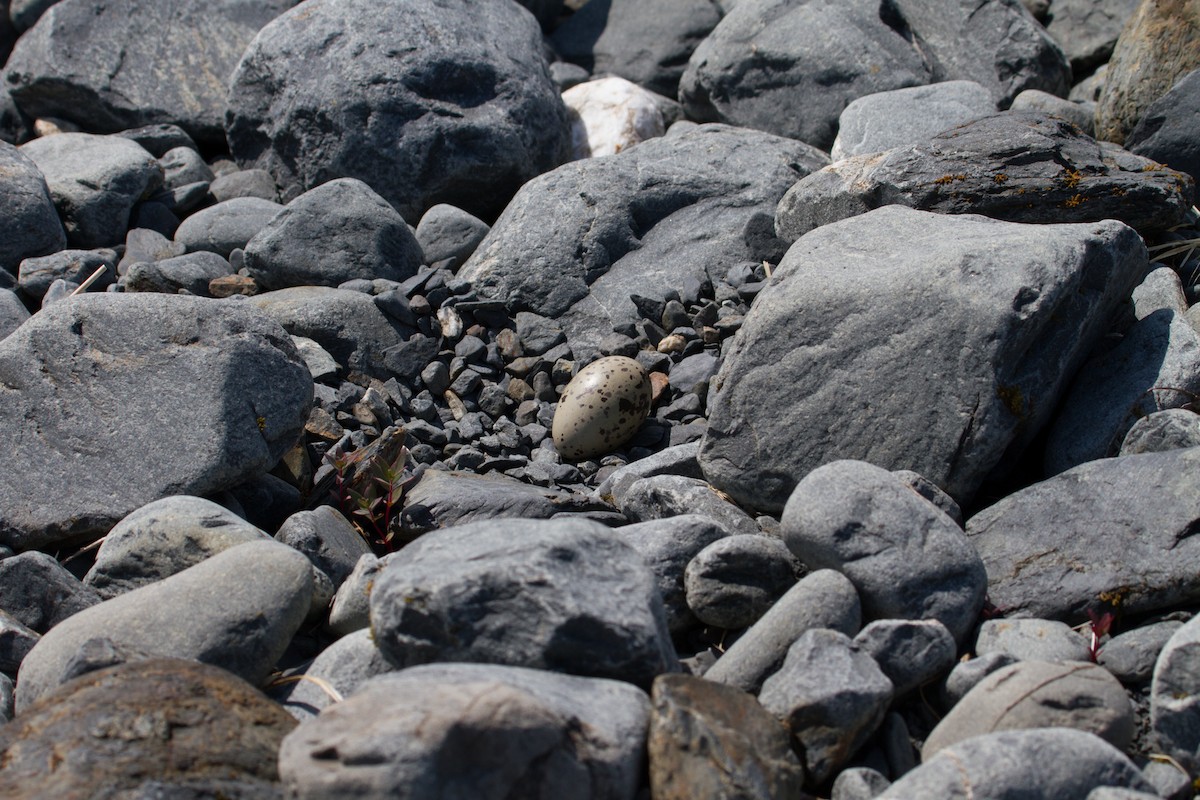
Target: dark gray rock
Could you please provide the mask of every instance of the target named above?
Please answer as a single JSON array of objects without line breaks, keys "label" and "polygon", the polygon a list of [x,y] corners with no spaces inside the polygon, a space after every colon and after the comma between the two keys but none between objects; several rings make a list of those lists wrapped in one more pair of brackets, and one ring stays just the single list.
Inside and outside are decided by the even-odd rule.
[{"label": "dark gray rock", "polygon": [[100,602],[102,598],[93,588],[83,585],[80,580],[52,557],[44,553],[29,551],[0,561],[0,609],[37,633],[42,634],[69,617]]},{"label": "dark gray rock", "polygon": [[488,219],[495,216],[521,184],[565,160],[569,141],[566,112],[543,57],[540,31],[534,20],[514,3],[424,2],[397,7],[364,0],[337,2],[321,0],[284,14],[262,29],[249,46],[231,81],[226,129],[231,151],[239,165],[269,170],[286,199],[336,176],[364,179],[405,217],[414,221],[431,205],[448,202]]},{"label": "dark gray rock", "polygon": [[156,262],[183,255],[188,251],[183,244],[173,241],[164,234],[160,232],[143,228],[132,228],[127,234],[125,242],[125,251],[117,265],[118,274],[124,274],[130,265],[140,262]]},{"label": "dark gray rock", "polygon": [[938,486],[926,478],[911,470],[894,470],[893,474],[923,498],[937,507],[962,527],[964,522],[961,509],[955,501]]},{"label": "dark gray rock", "polygon": [[286,690],[277,698],[288,712],[301,721],[316,717],[322,710],[350,695],[366,680],[394,669],[374,644],[369,630],[361,629],[338,640],[326,648],[308,665],[301,671],[284,676]]},{"label": "dark gray rock", "polygon": [[45,178],[51,197],[63,223],[68,242],[76,248],[95,248],[121,243],[125,238],[131,211],[134,205],[162,182],[162,170],[156,159],[132,140],[116,136],[99,136],[83,133],[65,133],[36,139],[21,146],[21,152],[34,162]]},{"label": "dark gray rock", "polygon": [[927,762],[939,751],[973,737],[997,731],[1040,728],[1069,728],[1096,734],[1120,751],[1127,751],[1132,741],[1135,725],[1133,707],[1122,685],[1104,668],[1090,663],[1023,660],[988,675],[954,706],[929,734],[922,749],[922,760]]},{"label": "dark gray rock", "polygon": [[989,675],[1016,662],[1016,658],[1004,653],[995,652],[961,661],[955,665],[945,680],[940,693],[941,707],[945,710],[952,709],[968,692]]},{"label": "dark gray rock", "polygon": [[371,548],[367,542],[340,512],[329,506],[320,506],[316,509],[297,512],[288,517],[275,535],[275,539],[305,554],[316,568],[329,577],[335,590],[344,583],[362,557],[371,553]]},{"label": "dark gray rock", "polygon": [[279,768],[287,795],[304,800],[326,797],[355,798],[446,795],[479,798],[562,797],[634,799],[641,781],[650,701],[642,691],[625,683],[497,665],[469,664],[432,664],[372,678],[353,695],[297,729],[281,744]]},{"label": "dark gray rock", "polygon": [[643,560],[655,575],[666,613],[668,626],[673,636],[697,625],[697,620],[689,607],[685,593],[685,577],[689,564],[698,553],[713,543],[731,535],[728,529],[708,516],[693,514],[685,514],[614,528],[614,533],[624,539],[641,555]]},{"label": "dark gray rock", "polygon": [[1113,637],[1101,647],[1097,662],[1124,684],[1140,684],[1151,680],[1156,662],[1161,652],[1171,637],[1184,623],[1176,620],[1166,620],[1159,622],[1143,625]]},{"label": "dark gray rock", "polygon": [[805,569],[780,539],[756,534],[738,534],[714,541],[702,550],[688,563],[684,578],[687,606],[702,623],[719,628],[737,630],[751,626],[782,596],[794,585]]},{"label": "dark gray rock", "polygon": [[1193,134],[1200,116],[1200,69],[1196,69],[1179,78],[1169,91],[1149,106],[1126,140],[1125,146],[1133,153],[1165,164],[1176,170],[1190,174],[1196,182],[1200,184],[1200,145]]},{"label": "dark gray rock", "polygon": [[255,684],[264,680],[309,611],[313,588],[311,564],[303,555],[277,542],[251,542],[228,549],[184,571],[156,583],[126,593],[85,610],[64,621],[45,634],[23,662],[18,682],[17,707],[23,709],[58,685],[73,657],[87,640],[103,635],[117,645],[164,657],[188,658],[221,667]]},{"label": "dark gray rock", "polygon": [[[973,798],[977,800],[999,800],[1018,797],[1084,800],[1092,789],[1102,786],[1124,787],[1153,793],[1153,789],[1136,766],[1121,752],[1094,734],[1063,728],[1050,728],[985,734],[946,748],[933,758],[893,783],[877,800],[907,800],[911,798]],[[1044,769],[1030,769],[1031,764],[1054,765]]]},{"label": "dark gray rock", "polygon": [[749,695],[734,688],[686,675],[666,675],[657,677],[653,685],[648,746],[651,795],[659,800],[689,800],[693,798],[741,798],[745,800],[801,797],[804,777],[803,767],[791,749],[786,729]]},{"label": "dark gray rock", "polygon": [[30,314],[15,292],[8,289],[0,289],[0,339],[4,338],[29,318]]},{"label": "dark gray rock", "polygon": [[625,493],[629,487],[638,480],[656,475],[670,474],[693,478],[703,478],[696,457],[699,447],[699,443],[688,443],[664,449],[644,458],[629,463],[617,469],[606,478],[596,490],[596,496],[609,500],[619,507],[623,504]]},{"label": "dark gray rock", "polygon": [[1015,618],[986,620],[980,625],[975,644],[975,653],[980,656],[996,653],[1006,654],[1017,660],[1054,661],[1091,661],[1089,637],[1060,621],[1040,619]]},{"label": "dark gray rock", "polygon": [[1059,117],[1072,123],[1088,136],[1092,136],[1094,127],[1094,104],[1089,102],[1077,102],[1035,89],[1030,89],[1024,91],[1014,99],[1009,111],[1036,112]]},{"label": "dark gray rock", "polygon": [[[40,634],[22,623],[16,618],[0,609],[0,674],[5,674],[3,679],[8,680],[7,675],[16,675],[22,662],[40,638]],[[8,689],[9,695],[7,699],[8,717],[12,717],[12,687],[10,682]]]},{"label": "dark gray rock", "polygon": [[1116,454],[1125,436],[1138,419],[1151,413],[1192,403],[1200,390],[1200,333],[1183,317],[1168,309],[1162,309],[1135,323],[1118,345],[1094,357],[1083,365],[1065,396],[1060,411],[1048,428],[1044,464],[1045,474],[1054,475],[1086,462]]},{"label": "dark gray rock", "polygon": [[369,595],[375,579],[386,562],[386,556],[383,560],[371,554],[360,557],[351,573],[338,589],[330,605],[327,627],[334,635],[343,636],[369,626]]},{"label": "dark gray rock", "polygon": [[1048,17],[1044,23],[1048,32],[1062,48],[1070,61],[1073,73],[1077,76],[1086,75],[1108,60],[1126,22],[1138,5],[1138,0],[1053,0]]},{"label": "dark gray rock", "polygon": [[401,216],[364,182],[349,177],[325,182],[297,197],[247,242],[244,251],[245,267],[261,288],[268,290],[297,286],[338,286],[347,281],[360,278],[402,281],[415,274],[422,261],[421,248]]},{"label": "dark gray rock", "polygon": [[86,294],[44,309],[0,343],[0,424],[9,457],[23,465],[0,476],[0,541],[17,549],[66,545],[102,535],[125,515],[151,501],[172,494],[201,495],[222,490],[269,469],[299,438],[311,406],[312,379],[286,333],[248,303],[156,294]]},{"label": "dark gray rock", "polygon": [[1137,420],[1125,435],[1120,447],[1119,455],[1129,455],[1178,449],[1200,446],[1200,417],[1194,412],[1180,407],[1151,413]]},{"label": "dark gray rock", "polygon": [[589,676],[618,678],[648,687],[654,675],[678,669],[654,575],[634,549],[601,524],[586,520],[492,520],[429,532],[391,558],[376,579],[370,596],[371,626],[377,644],[391,662],[401,667],[438,660],[485,662],[548,669]]},{"label": "dark gray rock", "polygon": [[7,64],[7,82],[17,102],[29,115],[61,117],[98,132],[114,132],[155,123],[177,123],[198,141],[224,145],[223,128],[227,89],[232,71],[258,29],[293,4],[295,0],[270,0],[248,4],[234,0],[174,0],[168,3],[143,0],[120,0],[96,7],[80,0],[69,0],[55,4],[20,40]]},{"label": "dark gray rock", "polygon": [[830,800],[872,800],[884,791],[891,784],[886,776],[876,770],[869,767],[849,767],[841,771],[835,779],[831,788]]},{"label": "dark gray rock", "polygon": [[1065,56],[1017,0],[990,3],[983,7],[958,0],[897,0],[885,6],[863,0],[851,2],[776,0],[740,0],[693,54],[680,84],[680,98],[692,120],[728,122],[793,137],[826,149],[834,142],[839,114],[851,100],[875,93],[950,80],[974,80],[987,88],[995,103],[1005,107],[1022,90],[1033,87],[1065,95],[1070,75]]},{"label": "dark gray rock", "polygon": [[[34,122],[18,108],[6,85],[0,85],[0,139],[7,143],[15,145],[26,141],[32,137],[32,130]],[[0,19],[0,30],[3,26],[2,18]]]},{"label": "dark gray rock", "polygon": [[0,724],[11,721],[13,714],[13,701],[14,687],[11,678],[4,674],[0,674]]},{"label": "dark gray rock", "polygon": [[689,58],[696,47],[713,29],[723,16],[722,3],[712,0],[592,0],[558,27],[549,39],[561,58],[580,65],[593,74],[611,74],[621,76],[650,90],[672,98],[676,96],[679,82]]},{"label": "dark gray rock", "polygon": [[1159,168],[1153,162],[1088,137],[1068,121],[1036,111],[1011,111],[984,117],[943,132],[926,141],[881,153],[847,158],[806,177],[788,191],[777,208],[775,225],[778,235],[789,242],[819,226],[892,203],[947,214],[978,214],[1014,222],[1063,223],[1118,219],[1142,231],[1160,231],[1182,223],[1194,199],[1193,186],[1182,173]]},{"label": "dark gray rock", "polygon": [[476,249],[490,229],[487,224],[467,212],[449,204],[437,204],[423,214],[415,230],[416,239],[423,252],[425,263],[432,264],[450,258],[456,259],[459,264],[464,263]]},{"label": "dark gray rock", "polygon": [[967,502],[986,478],[1004,473],[1048,418],[1071,375],[1106,328],[1109,317],[1146,272],[1145,248],[1135,231],[1115,221],[1081,225],[1021,225],[976,217],[941,215],[890,206],[815,230],[794,244],[751,309],[720,371],[699,459],[708,481],[748,507],[780,510],[800,478],[819,465],[840,458],[865,458],[886,469],[912,469],[940,486],[960,503]]},{"label": "dark gray rock", "polygon": [[849,636],[858,632],[861,624],[861,610],[858,596],[849,580],[840,573],[830,570],[818,570],[802,578],[751,627],[728,648],[705,674],[706,679],[757,694],[765,679],[777,670],[784,660],[791,645],[806,631],[819,628],[835,629]]},{"label": "dark gray rock", "polygon": [[180,146],[171,149],[158,157],[164,173],[164,188],[174,189],[197,183],[210,183],[215,177],[213,171],[194,147]]},{"label": "dark gray rock", "polygon": [[947,628],[936,620],[877,620],[868,624],[853,639],[855,644],[874,658],[893,685],[895,697],[899,697],[933,680],[953,667],[957,650],[955,641]]},{"label": "dark gray rock", "polygon": [[53,282],[60,279],[80,285],[103,265],[107,270],[92,286],[98,291],[113,283],[116,277],[116,266],[113,261],[113,250],[61,250],[50,255],[28,258],[21,261],[17,270],[18,284],[22,293],[33,300],[41,301]]},{"label": "dark gray rock", "polygon": [[801,177],[828,163],[823,153],[803,144],[762,133],[719,126],[701,126],[677,136],[649,140],[612,157],[573,162],[525,184],[457,277],[484,297],[504,301],[510,312],[531,311],[552,318],[566,331],[577,358],[597,349],[601,338],[617,324],[642,319],[630,296],[662,297],[667,286],[679,286],[691,280],[712,285],[724,277],[724,265],[778,259],[784,250],[771,229],[774,210],[783,193]]},{"label": "dark gray rock", "polygon": [[[4,755],[0,775],[7,792],[15,796],[109,799],[126,798],[186,800],[211,797],[266,800],[277,787],[276,753],[285,735],[296,725],[293,719],[244,680],[213,666],[175,659],[156,659],[104,669],[81,677],[61,687],[43,702],[25,710],[13,724],[0,727],[0,750]],[[47,755],[62,747],[73,756],[58,762]]]},{"label": "dark gray rock", "polygon": [[233,274],[230,264],[224,257],[212,252],[200,251],[158,261],[133,263],[128,268],[123,282],[127,292],[159,292],[173,294],[181,291],[198,296],[212,296],[208,286],[213,279]]},{"label": "dark gray rock", "polygon": [[257,197],[239,197],[224,201],[189,216],[175,232],[175,241],[184,244],[188,251],[206,250],[228,258],[233,250],[245,248],[246,244],[268,224],[285,207],[277,203]]},{"label": "dark gray rock", "polygon": [[968,520],[967,533],[982,558],[989,576],[988,592],[992,602],[1019,615],[1064,620],[1072,624],[1085,621],[1088,604],[1104,596],[1116,596],[1124,613],[1134,615],[1184,604],[1200,596],[1195,533],[1200,507],[1192,476],[1200,460],[1200,448],[1118,457],[1089,463],[1012,494]]},{"label": "dark gray rock", "polygon": [[786,504],[779,526],[787,546],[800,560],[812,568],[832,568],[844,573],[858,589],[866,619],[936,619],[944,624],[956,640],[961,643],[975,623],[983,605],[987,576],[977,555],[960,527],[933,504],[928,502],[888,471],[860,461],[836,461],[814,470],[801,480]]},{"label": "dark gray rock", "polygon": [[870,94],[851,101],[840,114],[837,137],[832,145],[831,156],[835,162],[849,156],[866,155],[919,143],[949,129],[996,112],[996,104],[988,90],[974,81],[954,80]]},{"label": "dark gray rock", "polygon": [[170,151],[177,148],[185,148],[198,152],[198,147],[189,134],[177,125],[169,123],[158,123],[119,131],[117,134],[136,142],[157,158],[162,158]]},{"label": "dark gray rock", "polygon": [[817,785],[829,778],[854,755],[881,723],[893,696],[893,686],[873,658],[859,648],[843,633],[825,628],[804,632],[789,649],[782,667],[763,683],[758,702],[783,721],[798,744],[810,784]]},{"label": "dark gray rock", "polygon": [[727,528],[731,533],[748,534],[757,534],[759,529],[755,520],[744,511],[718,495],[704,480],[676,475],[658,475],[640,479],[629,485],[623,494],[620,509],[631,520],[638,522],[690,513],[705,515]]},{"label": "dark gray rock", "polygon": [[556,489],[531,485],[501,474],[490,473],[479,475],[456,471],[426,470],[415,484],[406,491],[403,505],[416,522],[422,518],[421,528],[444,527],[499,518],[548,519],[562,512],[594,510],[612,510],[607,505],[594,502],[590,498]]},{"label": "dark gray rock", "polygon": [[92,588],[104,600],[140,587],[149,585],[186,569],[222,551],[243,543],[270,539],[269,535],[223,507],[203,498],[188,496],[171,496],[147,504],[125,516],[108,532],[96,554],[94,564],[84,577],[84,584]]},{"label": "dark gray rock", "polygon": [[1150,699],[1151,742],[1163,753],[1177,760],[1193,775],[1200,769],[1200,717],[1197,713],[1197,705],[1200,701],[1200,660],[1196,657],[1200,651],[1200,616],[1195,618],[1176,630],[1163,648],[1154,667]]},{"label": "dark gray rock", "polygon": [[45,178],[35,162],[21,150],[6,142],[0,142],[0,217],[0,268],[15,274],[22,260],[56,252],[66,247],[67,240]]}]

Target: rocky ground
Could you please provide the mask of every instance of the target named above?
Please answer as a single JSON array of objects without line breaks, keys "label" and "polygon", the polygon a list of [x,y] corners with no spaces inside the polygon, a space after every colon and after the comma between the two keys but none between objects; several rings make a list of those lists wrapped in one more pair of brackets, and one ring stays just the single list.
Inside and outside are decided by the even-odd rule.
[{"label": "rocky ground", "polygon": [[0,798],[1008,798],[1191,798],[1200,775],[1200,403],[1200,211],[1200,1],[1018,0],[521,0],[208,0],[5,0],[0,32],[0,410]]}]

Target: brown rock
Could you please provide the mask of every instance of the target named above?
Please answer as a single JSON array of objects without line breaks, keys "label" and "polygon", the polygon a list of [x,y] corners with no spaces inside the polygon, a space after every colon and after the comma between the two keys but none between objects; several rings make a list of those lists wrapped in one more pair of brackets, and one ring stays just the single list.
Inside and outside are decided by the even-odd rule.
[{"label": "brown rock", "polygon": [[1097,138],[1123,144],[1150,105],[1165,94],[1179,78],[1200,66],[1200,0],[1144,0],[1123,28],[1108,66],[1105,84],[1096,109],[1095,133]]},{"label": "brown rock", "polygon": [[666,399],[669,399],[669,394],[670,382],[667,374],[660,372],[651,372],[649,375],[652,391],[652,406],[657,406],[663,398],[666,393]]},{"label": "brown rock", "polygon": [[252,296],[257,294],[259,289],[253,278],[237,274],[232,274],[213,278],[209,283],[209,291],[212,296],[219,299],[229,297],[233,295],[241,295]]},{"label": "brown rock", "polygon": [[267,797],[277,789],[277,751],[284,736],[296,725],[295,719],[249,684],[220,668],[184,660],[156,659],[126,664],[86,674],[57,688],[0,730],[0,798],[54,797],[63,800],[101,800],[123,796],[144,785],[187,787],[199,796]]},{"label": "brown rock", "polygon": [[685,675],[659,675],[653,683],[651,720],[648,746],[651,793],[655,800],[690,800],[696,798],[746,799],[802,798],[803,767],[791,749],[786,729],[750,695],[728,686]]}]

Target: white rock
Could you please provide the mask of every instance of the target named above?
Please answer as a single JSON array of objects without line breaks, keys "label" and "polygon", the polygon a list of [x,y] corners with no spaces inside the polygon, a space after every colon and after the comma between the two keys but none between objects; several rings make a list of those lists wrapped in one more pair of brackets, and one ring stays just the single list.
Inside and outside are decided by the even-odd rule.
[{"label": "white rock", "polygon": [[662,136],[665,131],[664,120],[652,94],[624,78],[608,77],[577,85],[564,92],[561,98],[568,108],[571,121],[572,158],[576,160],[597,156],[612,155],[647,139]]}]

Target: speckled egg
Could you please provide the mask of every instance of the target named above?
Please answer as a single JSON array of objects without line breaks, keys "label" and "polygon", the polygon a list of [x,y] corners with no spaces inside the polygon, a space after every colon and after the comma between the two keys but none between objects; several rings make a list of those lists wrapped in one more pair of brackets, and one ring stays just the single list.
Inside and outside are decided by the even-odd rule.
[{"label": "speckled egg", "polygon": [[552,427],[553,441],[561,456],[572,460],[586,459],[608,453],[623,445],[637,430],[648,415],[651,403],[651,384],[645,369],[634,359],[621,356],[612,356],[599,359],[581,370],[568,384],[559,400]]}]

